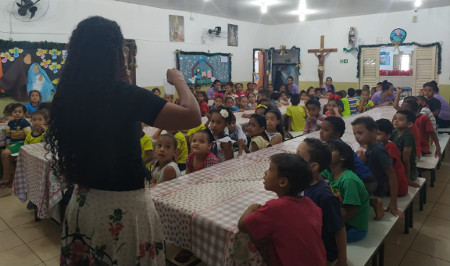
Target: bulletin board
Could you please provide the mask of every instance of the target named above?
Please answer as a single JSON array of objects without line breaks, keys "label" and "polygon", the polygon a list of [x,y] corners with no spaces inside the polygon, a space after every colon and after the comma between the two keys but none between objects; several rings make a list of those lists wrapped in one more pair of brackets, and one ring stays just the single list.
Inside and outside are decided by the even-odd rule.
[{"label": "bulletin board", "polygon": [[188,85],[209,85],[215,80],[219,80],[222,82],[227,82],[231,81],[231,66],[232,64],[231,59],[232,55],[224,53],[188,52],[177,50],[176,53],[176,57],[177,69],[181,71],[185,80]]}]

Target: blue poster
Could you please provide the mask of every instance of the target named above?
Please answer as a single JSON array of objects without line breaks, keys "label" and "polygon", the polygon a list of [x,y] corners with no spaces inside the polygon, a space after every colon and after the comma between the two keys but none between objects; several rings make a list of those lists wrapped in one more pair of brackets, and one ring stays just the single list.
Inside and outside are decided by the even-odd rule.
[{"label": "blue poster", "polygon": [[187,84],[190,85],[209,85],[217,79],[223,82],[227,82],[231,81],[231,55],[219,53],[212,54],[200,52],[183,52],[181,51],[177,53],[177,67],[182,73]]}]

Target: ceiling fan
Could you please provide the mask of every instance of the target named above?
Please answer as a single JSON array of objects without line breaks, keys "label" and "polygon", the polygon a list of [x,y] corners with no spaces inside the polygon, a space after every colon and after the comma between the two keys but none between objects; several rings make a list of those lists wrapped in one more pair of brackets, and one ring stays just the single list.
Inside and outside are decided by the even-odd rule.
[{"label": "ceiling fan", "polygon": [[13,3],[11,12],[16,19],[23,22],[30,22],[38,20],[45,15],[49,8],[49,0],[14,0]]}]

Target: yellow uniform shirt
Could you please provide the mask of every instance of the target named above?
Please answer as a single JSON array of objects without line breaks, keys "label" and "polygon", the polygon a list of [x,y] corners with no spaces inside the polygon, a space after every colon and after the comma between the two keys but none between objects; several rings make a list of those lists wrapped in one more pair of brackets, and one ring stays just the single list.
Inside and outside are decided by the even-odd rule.
[{"label": "yellow uniform shirt", "polygon": [[29,144],[34,144],[39,143],[44,141],[44,134],[42,133],[37,136],[33,136],[31,131],[26,136],[24,144],[26,145]]},{"label": "yellow uniform shirt", "polygon": [[184,135],[179,131],[178,132],[174,134],[174,136],[177,140],[177,149],[181,150],[180,151],[179,158],[177,163],[181,164],[185,164],[187,156],[188,156],[188,148],[186,139]]},{"label": "yellow uniform shirt", "polygon": [[286,110],[286,115],[290,117],[291,117],[291,131],[303,131],[305,126],[305,117],[307,116],[307,112],[306,112],[304,107],[302,106],[288,106]]},{"label": "yellow uniform shirt", "polygon": [[[363,109],[361,113],[362,113],[371,109],[374,107],[374,104],[370,99],[367,104],[363,107]],[[356,103],[357,109],[359,105],[360,107],[360,101],[359,99]]]},{"label": "yellow uniform shirt", "polygon": [[[145,157],[145,152],[151,150],[153,150],[153,144],[151,139],[148,135],[144,134],[140,139],[141,148],[142,152],[141,157],[142,155],[142,159],[146,158]],[[151,163],[152,162],[148,162],[146,165],[146,166],[150,171]]]}]

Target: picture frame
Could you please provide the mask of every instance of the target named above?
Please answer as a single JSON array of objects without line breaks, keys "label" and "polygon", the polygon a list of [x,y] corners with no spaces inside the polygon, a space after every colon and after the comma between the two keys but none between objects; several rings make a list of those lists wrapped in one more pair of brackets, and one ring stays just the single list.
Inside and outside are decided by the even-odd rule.
[{"label": "picture frame", "polygon": [[169,15],[169,36],[170,42],[183,42],[185,41],[184,36],[185,36],[184,27],[184,17],[182,16],[173,15]]},{"label": "picture frame", "polygon": [[227,36],[228,42],[228,46],[233,46],[237,47],[238,45],[238,25],[230,24],[228,24],[228,32]]}]

